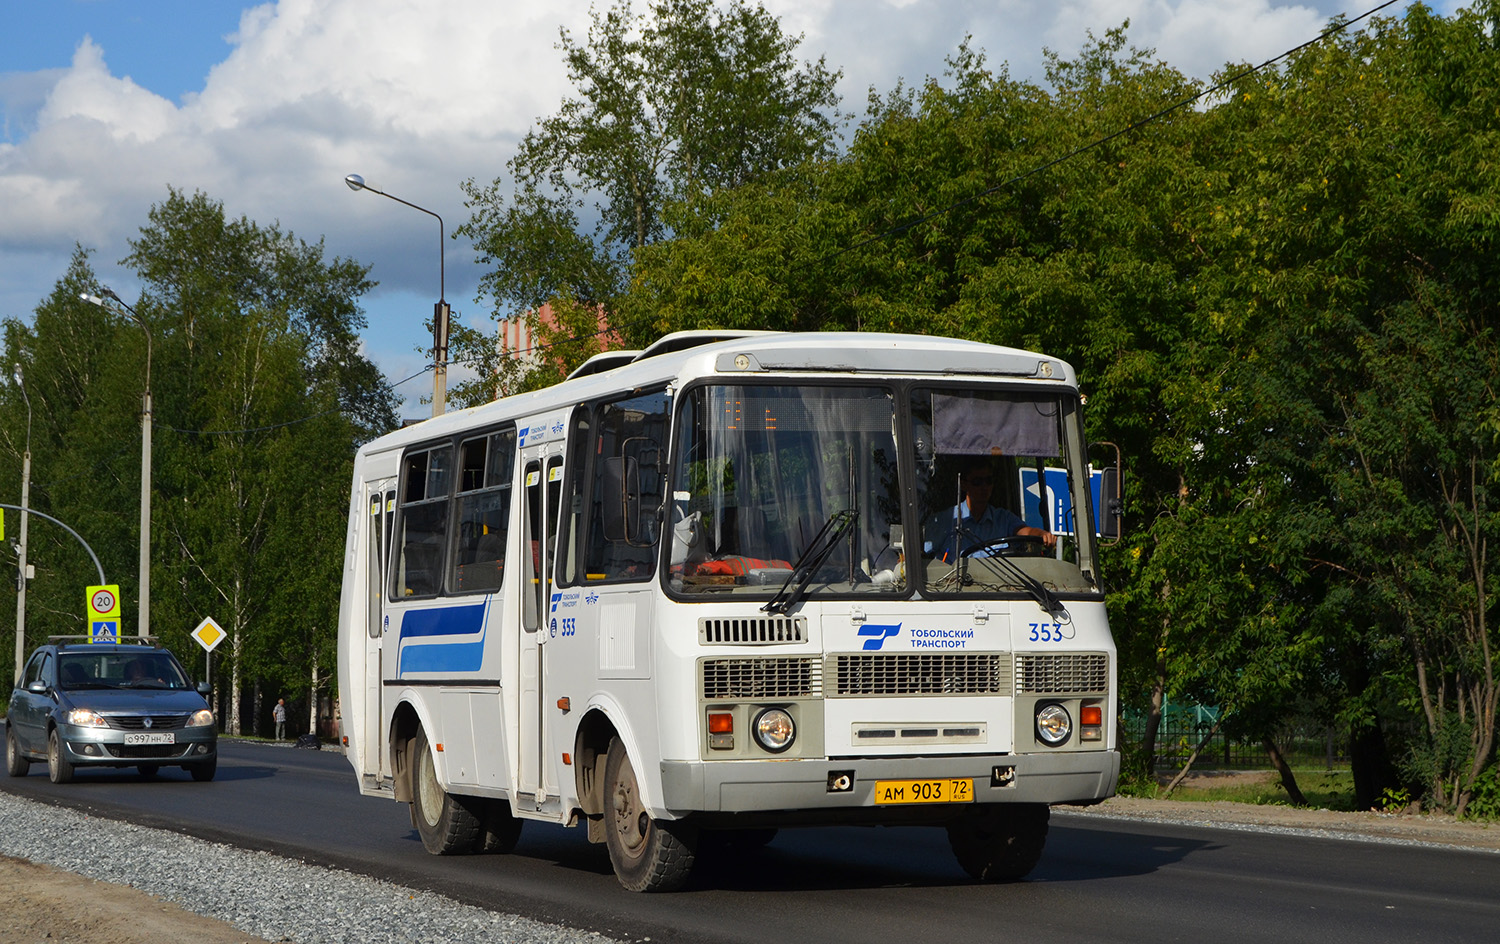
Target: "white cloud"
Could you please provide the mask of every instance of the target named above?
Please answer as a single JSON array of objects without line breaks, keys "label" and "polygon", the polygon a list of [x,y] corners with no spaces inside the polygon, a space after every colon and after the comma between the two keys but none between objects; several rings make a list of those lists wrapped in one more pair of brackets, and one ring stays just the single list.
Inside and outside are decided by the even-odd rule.
[{"label": "white cloud", "polygon": [[[0,315],[25,316],[51,289],[76,241],[97,249],[96,266],[118,291],[130,291],[129,276],[113,267],[168,185],[222,199],[228,213],[281,224],[310,241],[326,236],[328,251],[370,263],[386,294],[371,299],[372,321],[380,298],[423,299],[436,294],[436,234],[429,219],[374,195],[350,193],[341,181],[355,171],[386,191],[443,215],[448,233],[466,218],[458,183],[473,176],[483,183],[501,174],[517,140],[540,117],[552,113],[568,88],[557,44],[560,25],[582,39],[589,24],[589,0],[444,0],[282,0],[245,11],[228,57],[211,70],[202,90],[174,103],[109,72],[108,51],[85,39],[67,70],[0,76],[7,121],[0,155]],[[1205,76],[1227,60],[1258,62],[1318,33],[1330,13],[1310,5],[1276,6],[1267,0],[765,0],[788,32],[805,35],[798,56],[844,69],[844,111],[860,113],[869,85],[885,93],[902,77],[911,85],[944,73],[944,61],[968,34],[996,67],[1009,61],[1012,76],[1040,79],[1043,44],[1069,57],[1086,38],[1131,19],[1130,39],[1189,73]],[[485,316],[469,301],[479,274],[463,247],[446,244],[448,298],[476,324]],[[371,343],[394,363],[422,342],[420,320],[431,301],[398,318],[410,334]]]}]

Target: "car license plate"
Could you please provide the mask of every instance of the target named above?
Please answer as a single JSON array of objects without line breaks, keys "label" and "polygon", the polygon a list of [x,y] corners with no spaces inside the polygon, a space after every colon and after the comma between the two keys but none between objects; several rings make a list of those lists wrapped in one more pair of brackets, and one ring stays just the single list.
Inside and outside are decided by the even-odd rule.
[{"label": "car license plate", "polygon": [[129,745],[170,745],[175,743],[175,735],[171,732],[154,732],[152,733],[129,733],[124,736],[124,744]]},{"label": "car license plate", "polygon": [[874,799],[875,805],[926,803],[962,803],[975,802],[973,779],[944,779],[888,780],[876,781]]}]

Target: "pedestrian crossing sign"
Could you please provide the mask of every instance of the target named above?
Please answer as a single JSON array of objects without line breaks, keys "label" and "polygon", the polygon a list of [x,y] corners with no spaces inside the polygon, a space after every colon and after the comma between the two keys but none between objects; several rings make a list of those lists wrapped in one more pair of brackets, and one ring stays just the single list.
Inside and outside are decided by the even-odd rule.
[{"label": "pedestrian crossing sign", "polygon": [[119,621],[115,619],[92,620],[91,627],[91,639],[93,643],[102,643],[111,644],[119,642]]}]

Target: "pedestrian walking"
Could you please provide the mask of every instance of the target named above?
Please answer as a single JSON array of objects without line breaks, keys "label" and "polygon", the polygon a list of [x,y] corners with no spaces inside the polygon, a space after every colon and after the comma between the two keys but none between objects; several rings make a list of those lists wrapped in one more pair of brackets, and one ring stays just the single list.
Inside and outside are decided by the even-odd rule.
[{"label": "pedestrian walking", "polygon": [[275,723],[275,737],[278,741],[284,739],[285,735],[286,715],[286,710],[284,699],[279,699],[273,709],[273,719]]}]

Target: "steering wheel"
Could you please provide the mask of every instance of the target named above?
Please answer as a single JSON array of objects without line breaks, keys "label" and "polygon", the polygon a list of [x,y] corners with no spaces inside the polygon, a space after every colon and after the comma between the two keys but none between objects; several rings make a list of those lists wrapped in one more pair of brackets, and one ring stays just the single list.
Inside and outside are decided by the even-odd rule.
[{"label": "steering wheel", "polygon": [[1045,555],[1045,548],[1042,535],[1015,534],[1002,538],[970,546],[961,552],[961,556],[970,557],[987,551],[1001,551],[1000,556],[1017,557],[1040,557]]}]

